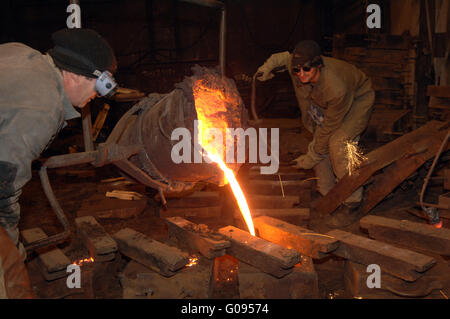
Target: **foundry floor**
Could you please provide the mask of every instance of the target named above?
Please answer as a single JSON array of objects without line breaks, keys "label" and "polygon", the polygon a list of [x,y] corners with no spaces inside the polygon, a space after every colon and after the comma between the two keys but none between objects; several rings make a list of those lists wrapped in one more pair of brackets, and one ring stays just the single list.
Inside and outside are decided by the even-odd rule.
[{"label": "foundry floor", "polygon": [[[120,176],[116,169],[111,166],[96,169],[89,167],[71,167],[71,171],[49,170],[49,177],[55,193],[70,223],[72,232],[76,232],[74,221],[84,199],[97,192],[101,180]],[[33,178],[24,188],[20,199],[21,207],[20,230],[39,227],[47,234],[55,234],[63,230],[50,207],[42,190],[37,172],[33,169]],[[157,212],[158,203],[152,198],[157,194],[154,190],[147,188],[145,194],[149,197],[148,206],[137,216],[124,219],[117,218],[103,219],[99,221],[108,233],[112,234],[125,227],[129,227],[145,234],[156,240],[165,241],[167,236],[167,228],[163,219],[159,218]],[[392,194],[371,211],[372,214],[398,219],[407,219],[413,221],[422,222],[420,218],[400,209],[404,207],[412,207],[418,199],[418,187],[421,183],[411,181],[403,184]],[[343,278],[344,260],[337,257],[330,257],[320,263],[316,262],[314,266],[318,274],[320,298],[326,299],[333,298],[352,298],[346,291]],[[280,153],[281,161],[290,161],[305,152],[309,140],[311,136],[300,128],[294,128],[281,129],[280,140]],[[94,298],[122,298],[122,288],[118,277],[113,274],[105,277],[101,284],[97,284],[94,290]],[[70,259],[76,260],[87,257],[88,251],[76,241],[72,241],[65,244],[59,245]],[[234,224],[233,216],[225,214],[220,218],[190,218],[193,222],[206,224],[212,229]],[[442,193],[442,185],[429,186],[427,201],[435,202],[438,195]],[[311,220],[309,226],[312,230],[323,233],[329,231],[328,227],[311,216]],[[450,271],[442,279],[445,287],[443,293],[450,296]],[[357,234],[368,236],[359,229],[360,224],[356,223],[344,229]],[[38,285],[40,274],[30,268],[30,276],[32,283]],[[124,269],[129,260],[122,258],[118,266],[118,272]],[[378,144],[365,141],[366,151],[375,148]],[[432,293],[429,298],[445,298],[439,293]],[[436,256],[440,261],[450,266],[449,261],[440,256]],[[81,294],[70,296],[70,298],[87,298]],[[446,220],[444,227],[450,228]],[[36,256],[30,256],[31,261]],[[315,193],[313,197],[320,196]]]}]

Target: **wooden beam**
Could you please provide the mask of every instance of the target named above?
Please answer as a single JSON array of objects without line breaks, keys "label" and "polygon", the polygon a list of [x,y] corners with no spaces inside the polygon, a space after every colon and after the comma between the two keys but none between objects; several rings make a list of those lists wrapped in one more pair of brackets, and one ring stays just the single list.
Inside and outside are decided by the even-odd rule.
[{"label": "wooden beam", "polygon": [[382,241],[394,244],[398,244],[406,247],[417,248],[446,256],[450,255],[450,229],[443,228],[439,229],[427,224],[413,222],[406,220],[398,220],[377,216],[366,216],[360,220],[360,224],[363,229],[367,229],[371,238]]},{"label": "wooden beam", "polygon": [[430,96],[439,97],[450,98],[450,86],[435,86],[429,85],[427,88],[427,95]]},{"label": "wooden beam", "polygon": [[[376,172],[400,159],[412,166],[416,163],[420,166],[419,162],[427,160],[435,155],[446,134],[445,130],[438,131],[447,123],[435,121],[430,121],[420,128],[402,136],[387,144],[373,151],[366,155],[367,159],[354,174],[345,176],[323,197],[318,201],[315,209],[324,214],[330,214],[354,192],[359,187],[368,181],[371,176]],[[376,201],[384,198],[383,194],[386,190],[381,189],[373,198],[368,206],[372,206],[372,201]],[[404,169],[401,173],[407,172]],[[392,185],[397,182],[396,180]]]},{"label": "wooden beam", "polygon": [[410,282],[414,281],[421,277],[425,271],[432,267],[436,262],[434,258],[408,250],[399,248],[391,245],[336,229],[327,233],[327,235],[331,236],[340,241],[339,247],[331,253],[340,257],[365,265],[376,264],[384,271],[392,275]]}]

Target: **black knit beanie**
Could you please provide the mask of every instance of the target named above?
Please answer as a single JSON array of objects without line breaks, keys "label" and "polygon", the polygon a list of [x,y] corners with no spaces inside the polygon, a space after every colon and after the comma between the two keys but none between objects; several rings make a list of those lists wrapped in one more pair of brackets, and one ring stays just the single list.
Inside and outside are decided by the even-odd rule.
[{"label": "black knit beanie", "polygon": [[89,29],[83,29],[75,28],[73,29],[66,29],[60,30],[52,34],[52,39],[54,43],[55,47],[47,52],[52,56],[56,66],[61,69],[65,70],[88,77],[95,78],[94,71],[98,70],[102,72],[107,70],[114,74],[118,66],[112,49],[105,39],[99,35],[96,31]]},{"label": "black knit beanie", "polygon": [[305,40],[299,42],[296,46],[293,52],[292,63],[292,67],[302,66],[309,63],[311,67],[320,60],[321,50],[319,45],[315,41],[309,40]]}]

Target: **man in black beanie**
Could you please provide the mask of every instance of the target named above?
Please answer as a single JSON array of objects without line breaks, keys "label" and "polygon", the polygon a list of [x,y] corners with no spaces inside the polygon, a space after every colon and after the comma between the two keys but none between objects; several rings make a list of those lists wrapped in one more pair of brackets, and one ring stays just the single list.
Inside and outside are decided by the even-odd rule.
[{"label": "man in black beanie", "polygon": [[87,29],[65,29],[55,32],[52,37],[55,47],[45,55],[21,43],[8,43],[0,45],[0,227],[3,227],[24,256],[25,252],[19,241],[18,223],[20,216],[20,207],[18,202],[22,187],[31,179],[31,164],[47,147],[62,128],[66,125],[66,121],[81,116],[72,106],[82,108],[97,95],[106,96],[113,93],[116,85],[112,75],[116,70],[117,66],[113,51],[106,41],[95,31]]},{"label": "man in black beanie", "polygon": [[[258,70],[260,81],[265,81],[273,77],[272,70],[283,66],[287,68],[290,74],[301,113],[303,125],[313,134],[313,140],[308,146],[308,152],[295,160],[295,166],[300,169],[313,169],[318,179],[317,183],[318,191],[325,196],[334,186],[336,182],[348,173],[347,143],[354,143],[358,141],[360,135],[367,127],[371,114],[375,97],[375,93],[372,88],[370,79],[360,70],[350,63],[322,55],[320,47],[315,41],[305,40],[297,44],[292,53],[284,52],[273,54]],[[328,222],[329,226],[338,227],[345,226],[355,221],[357,217],[356,210],[362,199],[362,186],[350,196]]]}]

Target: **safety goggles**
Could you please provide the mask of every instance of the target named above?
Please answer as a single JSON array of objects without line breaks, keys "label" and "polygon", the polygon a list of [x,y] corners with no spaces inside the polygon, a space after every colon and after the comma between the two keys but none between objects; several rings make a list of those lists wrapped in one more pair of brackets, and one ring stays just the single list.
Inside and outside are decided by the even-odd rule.
[{"label": "safety goggles", "polygon": [[312,68],[311,66],[303,66],[301,67],[297,66],[292,68],[292,72],[296,74],[300,73],[301,69],[302,70],[305,72],[310,72]]}]

